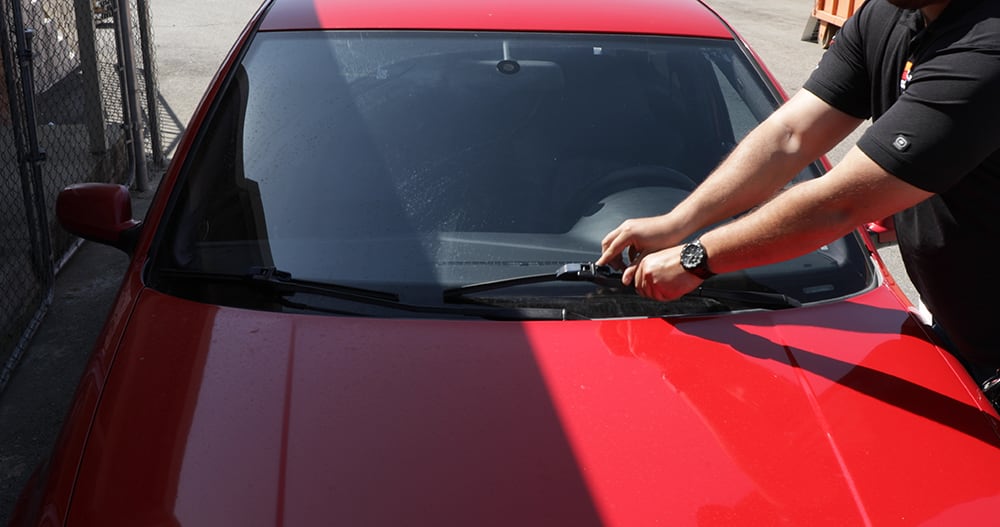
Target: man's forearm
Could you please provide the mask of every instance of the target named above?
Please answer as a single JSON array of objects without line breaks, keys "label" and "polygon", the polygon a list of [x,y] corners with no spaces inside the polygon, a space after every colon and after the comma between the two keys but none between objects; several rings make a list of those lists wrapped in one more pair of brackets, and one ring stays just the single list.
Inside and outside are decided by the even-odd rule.
[{"label": "man's forearm", "polygon": [[602,239],[602,263],[618,261],[623,250],[629,249],[639,255],[676,245],[697,231],[722,222],[768,201],[796,175],[822,155],[860,124],[861,120],[838,111],[807,91],[801,91],[750,133],[706,180],[681,203],[665,214],[653,217],[627,220]]},{"label": "man's forearm", "polygon": [[801,90],[751,132],[691,196],[670,213],[693,232],[732,217],[759,205],[772,197],[803,169],[830,150],[860,124],[861,120],[836,110],[808,91]]},{"label": "man's forearm", "polygon": [[703,244],[708,248],[713,272],[724,273],[786,260],[809,252],[846,234],[864,223],[885,217],[927,199],[931,194],[898,179],[882,169],[855,147],[840,165],[824,177],[804,182],[790,189],[750,214],[707,233],[702,238]]},{"label": "man's forearm", "polygon": [[723,221],[759,205],[772,197],[813,160],[801,155],[796,146],[797,140],[787,128],[777,121],[765,121],[748,135],[707,179],[684,201],[670,213],[681,222],[690,226],[692,231]]},{"label": "man's forearm", "polygon": [[710,252],[712,272],[725,273],[787,260],[807,253],[846,234],[857,226],[852,216],[816,198],[818,193],[811,181],[796,186],[738,221],[726,224],[703,235],[701,239]]}]

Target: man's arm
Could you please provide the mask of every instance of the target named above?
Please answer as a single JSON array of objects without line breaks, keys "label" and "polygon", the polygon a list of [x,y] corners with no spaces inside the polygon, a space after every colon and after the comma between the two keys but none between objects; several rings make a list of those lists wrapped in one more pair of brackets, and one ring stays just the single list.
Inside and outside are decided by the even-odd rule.
[{"label": "man's arm", "polygon": [[839,111],[805,90],[801,90],[750,133],[715,171],[686,199],[673,210],[661,216],[628,220],[606,236],[602,243],[602,255],[598,262],[621,265],[621,252],[629,247],[637,255],[646,254],[677,244],[697,230],[734,216],[758,205],[771,197],[806,166],[827,152],[860,124],[861,120]]},{"label": "man's arm", "polygon": [[[710,271],[724,273],[786,260],[805,254],[846,234],[863,223],[880,219],[917,204],[933,195],[897,178],[883,169],[855,146],[834,169],[822,177],[796,185],[751,213],[711,231],[700,238],[707,251]],[[646,256],[625,271],[623,282],[634,282],[638,293],[661,300],[674,299],[696,288],[702,281],[680,266],[680,247],[673,247]]]}]

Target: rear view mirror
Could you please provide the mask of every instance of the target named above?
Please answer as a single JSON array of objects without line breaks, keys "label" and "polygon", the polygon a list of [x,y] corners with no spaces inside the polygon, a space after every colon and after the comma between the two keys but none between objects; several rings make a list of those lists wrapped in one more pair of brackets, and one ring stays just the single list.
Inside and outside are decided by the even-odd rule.
[{"label": "rear view mirror", "polygon": [[563,89],[565,84],[563,72],[559,65],[549,61],[500,59],[496,60],[462,61],[452,66],[449,70],[448,82],[453,87],[479,91],[485,89],[488,96],[494,97],[507,91],[530,90],[537,94],[555,92]]},{"label": "rear view mirror", "polygon": [[56,203],[56,215],[60,224],[71,233],[85,239],[112,246],[131,254],[142,223],[132,217],[131,197],[127,188],[121,185],[101,183],[83,183],[68,186],[59,193]]}]

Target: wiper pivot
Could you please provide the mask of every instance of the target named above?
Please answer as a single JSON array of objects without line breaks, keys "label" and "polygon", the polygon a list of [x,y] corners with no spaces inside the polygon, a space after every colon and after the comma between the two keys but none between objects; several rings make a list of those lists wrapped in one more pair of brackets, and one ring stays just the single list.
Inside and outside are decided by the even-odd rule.
[{"label": "wiper pivot", "polygon": [[249,268],[248,278],[252,280],[268,281],[275,280],[290,280],[292,276],[289,272],[280,270],[273,266],[254,266]]}]

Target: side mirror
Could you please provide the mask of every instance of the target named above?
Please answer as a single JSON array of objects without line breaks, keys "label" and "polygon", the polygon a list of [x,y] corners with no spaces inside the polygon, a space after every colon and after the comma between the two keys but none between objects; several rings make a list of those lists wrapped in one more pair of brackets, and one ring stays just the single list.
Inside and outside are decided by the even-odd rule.
[{"label": "side mirror", "polygon": [[891,216],[878,221],[869,223],[865,225],[865,229],[875,244],[879,248],[891,245],[897,242],[896,232],[893,218]]},{"label": "side mirror", "polygon": [[141,227],[141,221],[132,218],[131,196],[127,188],[123,185],[100,183],[82,183],[68,186],[59,193],[56,203],[56,215],[59,222],[67,231],[82,238],[111,246],[131,254],[135,246]]}]

